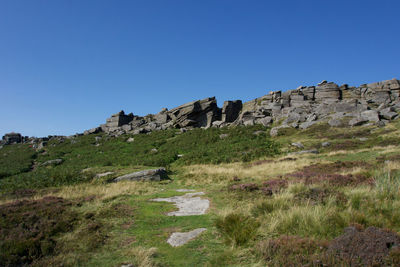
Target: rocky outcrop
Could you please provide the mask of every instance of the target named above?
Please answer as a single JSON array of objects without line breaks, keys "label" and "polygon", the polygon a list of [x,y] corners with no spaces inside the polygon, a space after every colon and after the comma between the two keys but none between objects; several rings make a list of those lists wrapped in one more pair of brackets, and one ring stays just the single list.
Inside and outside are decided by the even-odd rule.
[{"label": "rocky outcrop", "polygon": [[296,89],[283,91],[273,91],[264,96],[245,103],[240,100],[224,102],[222,109],[218,108],[215,97],[194,101],[169,110],[164,108],[158,114],[150,114],[142,117],[131,114],[126,115],[123,111],[113,115],[104,124],[99,127],[86,131],[85,134],[97,133],[103,131],[113,136],[117,136],[126,133],[138,134],[171,128],[181,128],[184,132],[188,129],[202,127],[219,127],[260,124],[266,126],[276,126],[271,131],[271,135],[279,135],[280,129],[293,128],[306,129],[320,122],[324,122],[333,127],[351,127],[366,124],[374,124],[381,126],[398,117],[400,110],[400,82],[396,79],[376,83],[364,84],[358,87],[352,87],[346,84],[340,86],[334,82],[323,81],[315,86],[300,86]]},{"label": "rocky outcrop", "polygon": [[242,101],[240,100],[237,100],[233,101],[225,101],[223,105],[222,112],[222,122],[226,123],[230,123],[235,121],[238,117],[242,109]]},{"label": "rocky outcrop", "polygon": [[20,133],[16,133],[13,132],[5,134],[2,138],[4,144],[13,144],[22,143],[24,139]]},{"label": "rocky outcrop", "polygon": [[221,112],[217,105],[215,97],[208,98],[188,103],[173,109],[168,112],[168,114],[172,119],[173,125],[180,128],[189,127],[211,127],[213,121],[219,120],[221,116]]}]

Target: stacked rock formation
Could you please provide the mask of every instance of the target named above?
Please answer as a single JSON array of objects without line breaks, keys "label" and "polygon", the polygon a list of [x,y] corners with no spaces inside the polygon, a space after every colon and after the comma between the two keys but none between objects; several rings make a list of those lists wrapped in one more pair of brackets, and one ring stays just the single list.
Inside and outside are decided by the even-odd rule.
[{"label": "stacked rock formation", "polygon": [[96,133],[102,131],[114,136],[126,133],[132,133],[136,134],[171,128],[182,128],[187,129],[201,127],[223,127],[233,125],[248,125],[261,124],[265,126],[275,126],[271,131],[272,136],[278,134],[280,129],[290,127],[305,129],[319,122],[325,122],[333,127],[348,126],[356,126],[368,123],[373,123],[379,126],[383,126],[391,120],[396,119],[400,110],[400,82],[396,79],[376,83],[364,84],[358,87],[352,87],[345,84],[340,86],[332,82],[323,81],[315,86],[301,86],[294,90],[280,91],[274,91],[266,95],[243,104],[241,100],[225,101],[222,108],[218,108],[215,97],[194,101],[169,110],[164,108],[157,114],[152,114],[142,117],[131,114],[126,115],[123,111],[113,115],[105,123],[99,127],[86,131],[85,134]]},{"label": "stacked rock formation", "polygon": [[20,133],[11,132],[6,134],[2,137],[2,143],[5,144],[11,144],[22,143],[24,139]]}]

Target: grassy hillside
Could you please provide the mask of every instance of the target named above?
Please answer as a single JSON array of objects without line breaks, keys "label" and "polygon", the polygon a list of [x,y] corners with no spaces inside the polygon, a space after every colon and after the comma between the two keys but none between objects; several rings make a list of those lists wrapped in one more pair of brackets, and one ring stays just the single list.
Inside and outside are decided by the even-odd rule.
[{"label": "grassy hillside", "polygon": [[[176,130],[156,132],[146,135],[124,136],[113,138],[101,135],[84,136],[62,142],[53,141],[41,151],[35,151],[25,145],[7,146],[0,151],[0,216],[0,266],[11,266],[26,263],[36,266],[120,266],[126,262],[139,266],[323,266],[362,266],[361,260],[331,253],[333,240],[344,232],[344,227],[353,226],[360,230],[373,226],[400,233],[400,121],[381,128],[370,126],[331,129],[325,125],[316,125],[304,131],[287,130],[286,134],[273,138],[269,138],[268,129],[258,126],[203,130],[199,129],[182,133]],[[154,198],[183,195],[175,190],[184,188],[203,191],[212,204],[205,216],[169,217],[167,213],[176,209],[171,203],[149,201]],[[166,167],[172,180],[159,182],[131,182],[107,183],[108,179],[134,171],[161,166]],[[201,227],[208,228],[199,237],[181,247],[171,247],[166,241],[173,232],[182,232]],[[399,266],[400,251],[395,248],[377,260],[380,265]],[[305,149],[318,149],[320,154],[294,154],[304,149],[293,147],[292,142],[301,142]],[[44,166],[40,164],[53,159],[63,159],[62,164]],[[97,173],[114,172],[104,178],[96,178]],[[322,142],[330,142],[328,146],[322,146]],[[131,137],[135,138],[133,142],[126,142]]]}]

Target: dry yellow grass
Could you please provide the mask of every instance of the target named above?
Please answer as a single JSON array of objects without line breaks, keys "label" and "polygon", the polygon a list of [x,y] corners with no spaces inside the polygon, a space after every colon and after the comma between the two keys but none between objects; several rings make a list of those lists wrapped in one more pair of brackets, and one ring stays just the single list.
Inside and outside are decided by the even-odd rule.
[{"label": "dry yellow grass", "polygon": [[[37,194],[31,197],[25,198],[23,199],[31,199],[35,200],[40,199],[46,196],[52,196],[61,197],[67,199],[74,199],[86,197],[91,196],[96,196],[97,199],[101,199],[114,197],[120,195],[128,194],[135,195],[150,195],[159,192],[160,190],[156,183],[144,182],[131,182],[127,181],[123,182],[104,184],[83,184],[67,186],[60,187],[57,191],[49,193],[47,192]],[[0,201],[0,204],[4,204],[15,201],[14,199],[5,199]]]},{"label": "dry yellow grass", "polygon": [[[140,195],[148,195],[153,194],[161,190],[154,184],[147,182],[128,182],[122,182],[105,184],[97,185],[90,184],[86,184],[67,186],[61,187],[59,191],[50,195],[61,197],[68,199],[72,199],[77,198],[93,195],[95,195],[101,198],[110,198],[116,196],[125,194]],[[39,197],[44,197],[42,196],[36,196]]]},{"label": "dry yellow grass", "polygon": [[400,151],[400,147],[398,146],[391,145],[389,146],[384,146],[386,147],[379,146],[375,146],[371,148],[360,149],[350,150],[341,150],[333,151],[325,154],[323,155],[330,156],[331,156],[343,154],[352,154],[371,151],[376,151],[380,154],[384,154],[394,152]]},{"label": "dry yellow grass", "polygon": [[241,179],[250,178],[255,181],[263,181],[267,179],[286,174],[316,162],[316,160],[312,160],[307,157],[297,157],[297,160],[285,161],[281,159],[277,159],[272,162],[267,162],[260,164],[234,163],[215,165],[192,165],[183,168],[184,172],[183,177],[187,178],[182,182],[186,185],[194,186],[203,185],[223,185],[231,182],[233,177],[237,177]]},{"label": "dry yellow grass", "polygon": [[127,253],[128,256],[134,258],[131,260],[135,263],[134,266],[143,267],[150,267],[157,266],[154,262],[152,258],[154,257],[158,249],[154,248],[149,248],[149,249],[141,247],[132,247]]}]

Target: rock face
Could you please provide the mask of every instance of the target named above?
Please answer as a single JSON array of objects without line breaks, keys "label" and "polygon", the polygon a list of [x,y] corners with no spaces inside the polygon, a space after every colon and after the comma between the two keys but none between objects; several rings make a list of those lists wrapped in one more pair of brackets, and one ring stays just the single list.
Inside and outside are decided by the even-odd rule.
[{"label": "rock face", "polygon": [[238,117],[240,112],[242,109],[242,101],[240,100],[236,100],[234,101],[225,101],[222,110],[222,122],[230,123],[235,121]]},{"label": "rock face", "polygon": [[[100,128],[104,131],[113,131],[124,125],[125,125],[129,123],[133,120],[133,115],[132,113],[127,115],[125,115],[124,111],[120,111],[119,113],[114,114],[109,118],[106,120],[106,124],[101,125]],[[88,130],[91,131],[93,130]]]},{"label": "rock face", "polygon": [[373,123],[378,126],[384,125],[389,121],[397,118],[400,111],[400,82],[396,79],[352,87],[346,84],[340,86],[332,82],[323,81],[315,86],[301,86],[294,90],[278,91],[273,91],[266,95],[245,103],[240,100],[224,102],[222,109],[218,108],[215,97],[194,101],[169,110],[164,108],[157,114],[150,114],[143,117],[133,115],[132,113],[127,115],[122,111],[111,116],[106,123],[99,127],[88,130],[85,134],[97,133],[102,130],[112,136],[118,136],[125,133],[139,134],[171,128],[180,128],[186,130],[201,127],[219,127],[260,124],[264,126],[275,126],[270,132],[272,136],[279,135],[280,130],[286,128],[294,128],[305,130],[317,123],[322,122],[326,123],[332,127],[350,127]]},{"label": "rock face", "polygon": [[124,180],[131,181],[160,181],[168,178],[165,168],[161,168],[157,169],[154,169],[141,171],[128,174],[113,179],[113,182],[124,181]]}]

